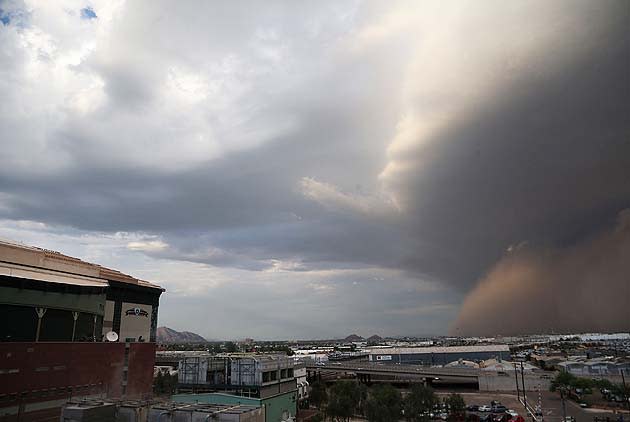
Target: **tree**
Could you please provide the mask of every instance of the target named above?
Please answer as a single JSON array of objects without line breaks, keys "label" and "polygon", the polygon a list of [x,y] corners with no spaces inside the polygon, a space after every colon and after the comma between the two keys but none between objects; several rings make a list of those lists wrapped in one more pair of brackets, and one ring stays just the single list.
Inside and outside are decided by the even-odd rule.
[{"label": "tree", "polygon": [[550,388],[551,391],[555,391],[563,388],[568,389],[575,386],[577,379],[577,377],[565,371],[560,371],[551,383]]},{"label": "tree", "polygon": [[354,413],[360,402],[360,390],[358,384],[353,381],[339,381],[330,388],[328,394],[328,403],[326,407],[327,414],[331,417],[333,421],[349,421],[350,418]]},{"label": "tree", "polygon": [[358,406],[357,404],[356,412],[362,415],[365,415],[365,409],[366,403],[368,399],[368,387],[364,384],[359,383],[358,385],[357,383],[357,393],[359,401]]},{"label": "tree", "polygon": [[160,370],[154,379],[153,386],[153,391],[157,394],[169,394],[173,393],[177,385],[178,379],[177,375],[171,375],[167,372]]},{"label": "tree", "polygon": [[170,394],[172,394],[175,390],[177,386],[178,382],[178,375],[176,374],[171,375],[167,373],[167,374],[164,375],[164,392]]},{"label": "tree", "polygon": [[309,394],[309,400],[316,408],[320,409],[323,404],[327,402],[327,393],[325,384],[320,381],[315,381],[311,386]]},{"label": "tree", "polygon": [[230,341],[229,341],[224,344],[226,352],[231,353],[237,352],[238,350],[238,349],[235,343]]},{"label": "tree", "polygon": [[417,384],[413,386],[411,392],[406,397],[404,401],[404,409],[405,417],[407,420],[415,422],[426,421],[430,419],[429,415],[432,410],[434,405],[438,403],[438,400],[432,388]]},{"label": "tree", "polygon": [[449,411],[449,415],[451,419],[459,420],[464,418],[465,414],[466,406],[465,402],[463,398],[460,394],[454,393],[446,397],[445,402]]},{"label": "tree", "polygon": [[605,379],[593,379],[576,376],[566,371],[563,371],[558,373],[552,382],[550,387],[550,391],[561,391],[566,392],[575,389],[582,389],[586,394],[590,394],[592,388],[596,388],[609,390],[615,394],[623,396],[624,393],[623,386],[619,384],[615,384]]},{"label": "tree", "polygon": [[375,387],[370,392],[367,400],[365,404],[365,414],[369,422],[383,422],[396,421],[400,419],[402,404],[402,398],[400,392],[390,384]]},{"label": "tree", "polygon": [[159,370],[156,377],[154,378],[153,389],[155,393],[163,393],[164,385],[164,378],[161,370]]}]

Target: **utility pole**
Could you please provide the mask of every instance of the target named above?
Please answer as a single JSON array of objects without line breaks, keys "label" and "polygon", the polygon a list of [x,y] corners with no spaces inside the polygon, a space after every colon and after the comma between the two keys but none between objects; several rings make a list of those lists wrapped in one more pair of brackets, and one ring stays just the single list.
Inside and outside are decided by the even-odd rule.
[{"label": "utility pole", "polygon": [[[540,417],[541,422],[544,421],[544,414],[542,408],[542,396],[541,387],[539,383],[538,388],[538,400],[537,404],[536,411],[540,411],[541,419]],[[567,421],[562,421],[565,422]]]},{"label": "utility pole", "polygon": [[520,401],[520,391],[518,381],[518,374],[516,362],[514,362],[515,379],[516,385],[517,396],[519,403]]},{"label": "utility pole", "polygon": [[630,401],[628,398],[627,388],[624,375],[625,369],[622,368],[620,371],[622,377],[623,393],[623,398],[629,410],[630,410]]},{"label": "utility pole", "polygon": [[563,386],[560,387],[560,392],[561,402],[562,408],[563,422],[566,422],[566,406],[565,402],[564,393],[565,387]]},{"label": "utility pole", "polygon": [[523,362],[520,363],[521,368],[522,388],[523,393],[523,397],[524,405],[527,412],[527,402],[525,385],[524,376],[524,369]]}]

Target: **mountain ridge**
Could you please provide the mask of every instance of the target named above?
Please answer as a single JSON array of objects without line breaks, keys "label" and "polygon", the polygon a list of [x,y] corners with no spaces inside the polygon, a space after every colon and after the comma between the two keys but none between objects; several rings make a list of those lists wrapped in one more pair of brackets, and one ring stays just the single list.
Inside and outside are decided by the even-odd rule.
[{"label": "mountain ridge", "polygon": [[158,327],[156,334],[156,339],[158,343],[203,343],[208,341],[198,334],[192,332],[186,331],[179,332],[175,330],[168,327]]}]

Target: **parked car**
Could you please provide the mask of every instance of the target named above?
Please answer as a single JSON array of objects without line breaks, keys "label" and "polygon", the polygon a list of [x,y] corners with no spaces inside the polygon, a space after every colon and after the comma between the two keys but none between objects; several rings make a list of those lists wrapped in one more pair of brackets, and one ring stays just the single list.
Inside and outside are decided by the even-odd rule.
[{"label": "parked car", "polygon": [[479,411],[479,406],[474,404],[467,406],[467,410],[470,411]]},{"label": "parked car", "polygon": [[507,408],[506,413],[513,417],[517,417],[519,414],[517,412],[512,409],[508,409]]},{"label": "parked car", "polygon": [[507,409],[504,405],[500,405],[500,404],[492,407],[491,410],[494,413],[504,413],[508,410]]},{"label": "parked car", "polygon": [[483,406],[479,406],[478,409],[479,412],[489,412],[493,409],[490,406],[486,405],[481,405]]},{"label": "parked car", "polygon": [[511,417],[508,414],[504,413],[491,413],[492,421],[495,422],[507,422],[509,421]]}]

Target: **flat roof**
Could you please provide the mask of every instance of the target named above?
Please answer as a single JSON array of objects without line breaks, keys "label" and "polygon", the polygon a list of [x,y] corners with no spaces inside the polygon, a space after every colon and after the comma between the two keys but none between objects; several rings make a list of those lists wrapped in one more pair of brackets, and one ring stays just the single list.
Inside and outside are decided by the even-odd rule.
[{"label": "flat roof", "polygon": [[384,348],[368,349],[370,354],[379,355],[404,354],[424,354],[463,353],[494,352],[510,352],[508,345],[500,345],[485,345],[463,346],[428,347],[394,347],[388,349]]}]

